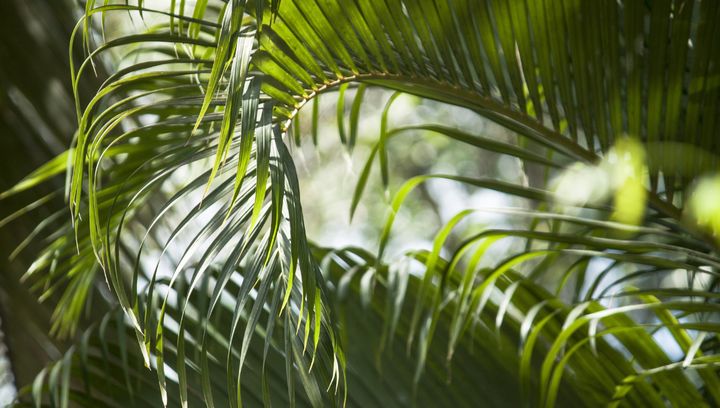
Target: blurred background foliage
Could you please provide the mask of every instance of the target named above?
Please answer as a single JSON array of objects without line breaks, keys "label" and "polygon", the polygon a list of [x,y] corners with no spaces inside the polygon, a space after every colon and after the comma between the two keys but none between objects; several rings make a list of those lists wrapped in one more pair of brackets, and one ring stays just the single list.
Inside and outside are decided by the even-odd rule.
[{"label": "blurred background foliage", "polygon": [[[350,209],[359,177],[376,142],[382,113],[392,92],[371,88],[365,92],[358,128],[359,142],[351,154],[344,148],[339,135],[336,112],[337,94],[320,97],[318,139],[317,147],[309,137],[297,148],[299,170],[304,205],[309,236],[320,245],[337,247],[348,246],[372,247],[377,246],[390,205],[377,166],[371,170],[365,194],[368,198],[361,200],[351,220]],[[504,181],[528,183],[521,160],[488,151],[468,149],[429,130],[410,129],[401,133],[388,145],[392,173],[388,191],[397,191],[407,179],[424,174],[481,174]],[[471,207],[515,207],[529,205],[521,199],[490,190],[475,188],[447,180],[437,179],[421,184],[407,200],[398,214],[389,248],[396,255],[411,248],[430,247],[436,232],[461,210]],[[394,101],[389,112],[389,129],[450,121],[463,131],[489,136],[496,140],[512,143],[516,141],[516,134],[467,110],[404,94]],[[499,227],[511,221],[498,214],[478,214],[469,218],[458,227],[466,235],[492,225]],[[301,113],[300,123],[304,134],[312,134],[310,107]],[[355,93],[351,90],[346,93],[348,114]],[[541,180],[543,174],[531,174]]]},{"label": "blurred background foliage", "polygon": [[[2,16],[0,50],[0,136],[0,190],[6,191],[32,171],[67,149],[75,129],[72,92],[69,81],[68,38],[80,12],[72,1],[2,1],[0,12]],[[0,231],[0,313],[5,354],[9,361],[1,369],[4,386],[0,406],[12,400],[16,385],[28,384],[48,362],[61,356],[66,344],[49,336],[51,306],[38,304],[36,295],[28,286],[19,282],[20,277],[34,260],[35,253],[40,247],[32,242],[27,250],[10,257],[22,240],[29,235],[41,220],[52,214],[51,208],[62,205],[62,197],[57,196],[49,202],[28,206],[51,190],[52,186],[39,186],[36,191],[2,200],[2,227]],[[31,211],[32,216],[6,218],[14,214]],[[54,180],[55,185],[62,185],[62,180]]]}]

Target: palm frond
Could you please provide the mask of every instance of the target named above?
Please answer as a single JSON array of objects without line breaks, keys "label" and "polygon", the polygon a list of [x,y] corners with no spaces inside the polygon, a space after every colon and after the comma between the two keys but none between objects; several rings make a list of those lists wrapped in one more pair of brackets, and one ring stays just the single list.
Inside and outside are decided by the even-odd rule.
[{"label": "palm frond", "polygon": [[[720,149],[713,135],[718,108],[716,30],[712,29],[720,7],[711,1],[443,1],[417,0],[340,2],[312,0],[254,1],[198,1],[192,10],[182,2],[157,11],[142,3],[88,2],[71,40],[71,55],[83,48],[86,58],[71,63],[78,126],[71,149],[30,176],[4,196],[20,193],[57,174],[66,159],[68,177],[63,189],[73,218],[59,229],[46,222],[34,230],[47,246],[25,276],[47,297],[57,295],[55,333],[73,336],[92,284],[101,275],[119,303],[113,318],[125,321],[109,343],[101,339],[79,345],[49,371],[50,402],[74,397],[79,405],[99,402],[70,380],[76,360],[99,375],[103,346],[120,350],[125,379],[112,376],[108,394],[135,385],[149,404],[193,405],[238,404],[249,396],[257,404],[279,397],[285,404],[344,404],[346,386],[370,390],[347,395],[348,404],[373,405],[372,394],[402,406],[414,398],[432,402],[445,365],[457,365],[451,392],[444,396],[459,406],[478,406],[471,394],[483,381],[489,390],[522,388],[521,398],[549,406],[581,398],[586,405],[610,404],[698,406],[718,402],[714,319],[718,261],[716,244],[684,221],[683,212],[695,175],[716,167]],[[503,211],[530,223],[514,229],[496,228],[465,237],[459,248],[448,248],[446,239],[473,210],[460,212],[437,234],[432,249],[407,252],[402,259],[421,269],[413,274],[388,265],[385,250],[395,215],[412,189],[433,178],[521,197],[542,208],[554,209],[550,187],[515,184],[476,175],[426,174],[410,179],[395,193],[377,253],[319,249],[308,242],[288,129],[300,129],[299,111],[311,101],[312,138],[317,141],[319,95],[338,91],[337,115],[341,140],[353,150],[364,91],[369,86],[395,90],[382,111],[377,141],[363,170],[349,211],[359,204],[375,157],[388,195],[391,157],[386,146],[405,132],[421,131],[541,167],[547,176],[574,161],[596,166],[629,136],[650,156],[647,192],[640,177],[640,211],[618,216],[606,202],[582,206],[576,214],[508,209]],[[516,132],[518,144],[501,142],[441,123],[391,129],[387,118],[399,91],[469,109]],[[380,334],[377,355],[402,353],[392,337],[402,336],[416,360],[405,360],[386,379],[375,381],[367,349],[353,338],[370,331]],[[708,154],[683,166],[666,165],[662,159],[677,145]],[[507,253],[502,260],[487,259],[487,250],[500,240],[525,241],[525,251]],[[110,73],[89,100],[81,96],[80,88],[91,71]],[[657,340],[656,331],[667,330],[685,356],[676,362]],[[636,289],[633,284],[649,278],[687,276],[687,283]],[[107,20],[139,19],[128,29],[108,30]],[[359,82],[347,124],[345,118],[347,88]],[[128,370],[141,359],[158,374],[154,383],[141,368]],[[257,385],[256,377],[241,374],[246,366],[273,378]],[[609,265],[599,273],[589,265],[601,259]],[[295,374],[305,390],[295,402]],[[486,404],[500,405],[513,395],[508,392]],[[358,304],[375,313],[366,320]],[[120,344],[134,336],[138,347]],[[504,374],[494,379],[495,366]],[[348,306],[334,302],[347,297]]]}]

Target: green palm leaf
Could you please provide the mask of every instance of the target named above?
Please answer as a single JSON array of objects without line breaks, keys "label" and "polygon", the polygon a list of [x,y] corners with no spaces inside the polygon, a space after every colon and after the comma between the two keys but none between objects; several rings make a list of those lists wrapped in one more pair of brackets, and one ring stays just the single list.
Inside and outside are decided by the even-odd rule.
[{"label": "green palm leaf", "polygon": [[[71,148],[3,194],[5,200],[53,177],[66,165],[67,183],[54,194],[64,193],[72,215],[70,222],[40,224],[33,234],[46,246],[25,274],[42,298],[55,298],[54,333],[73,337],[95,281],[104,279],[116,306],[61,359],[41,374],[30,392],[37,402],[114,405],[123,390],[137,390],[136,405],[270,405],[399,405],[499,406],[527,401],[541,406],[610,404],[699,406],[719,403],[716,334],[717,241],[688,221],[684,213],[696,175],[718,169],[716,140],[718,33],[712,26],[720,11],[717,2],[684,0],[642,1],[294,0],[272,1],[174,2],[159,11],[139,2],[89,2],[73,33],[70,55],[85,50],[84,60],[70,59],[78,125]],[[359,206],[376,156],[384,190],[390,195],[390,164],[398,160],[387,147],[405,133],[415,132],[512,157],[544,171],[543,185],[522,185],[473,174],[424,174],[406,181],[394,195],[376,255],[357,249],[321,249],[308,242],[288,129],[303,138],[299,118],[310,112],[313,141],[318,140],[318,95],[339,91],[336,108],[341,140],[351,152],[358,140],[358,120],[366,93],[378,88],[395,90],[382,111],[376,142],[359,179],[349,212]],[[456,227],[476,210],[463,210],[436,234],[431,251],[413,250],[393,260],[385,253],[395,217],[414,188],[436,178],[525,199],[538,210],[499,209],[520,222],[515,228],[491,228],[465,235]],[[517,133],[517,144],[456,128],[454,123],[431,123],[391,128],[391,105],[400,92],[464,108]],[[555,204],[547,178],[574,161],[584,168],[630,167],[633,174],[618,182],[615,209],[606,202],[580,203],[571,215]],[[110,73],[88,99],[80,90],[92,71]],[[494,259],[488,253],[500,241],[523,242],[526,247]],[[654,333],[666,330],[685,357],[676,362]],[[666,161],[671,152],[703,152],[702,160]],[[669,288],[645,280],[682,275],[688,279]],[[106,22],[137,18],[143,22],[110,30]],[[647,155],[647,163],[625,161],[635,150]],[[345,102],[350,85],[359,84],[352,105]],[[609,265],[599,273],[589,266],[601,259]],[[111,334],[106,330],[111,319],[121,322]],[[365,333],[377,333],[371,341],[357,340]],[[461,237],[460,245],[449,245],[450,235]]]}]

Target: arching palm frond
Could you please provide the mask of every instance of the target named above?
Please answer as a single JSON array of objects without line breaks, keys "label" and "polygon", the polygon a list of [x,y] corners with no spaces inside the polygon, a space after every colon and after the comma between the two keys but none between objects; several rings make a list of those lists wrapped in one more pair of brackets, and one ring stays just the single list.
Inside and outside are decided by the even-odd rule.
[{"label": "arching palm frond", "polygon": [[[72,336],[92,282],[104,276],[126,321],[109,343],[93,333],[50,372],[49,397],[59,402],[72,395],[79,406],[99,403],[73,379],[75,362],[101,377],[102,347],[124,349],[113,380],[116,391],[136,383],[147,403],[184,404],[267,404],[269,398],[300,404],[501,406],[520,399],[544,406],[609,404],[701,406],[719,403],[716,334],[717,241],[683,217],[693,183],[701,172],[717,171],[718,62],[717,1],[578,1],[284,0],[280,2],[229,0],[164,5],[88,2],[70,45],[84,49],[88,57],[72,66],[78,126],[72,149],[28,177],[6,195],[23,191],[67,169],[65,192],[73,219],[60,229],[41,224],[36,231],[48,245],[26,275],[47,293],[63,292],[56,306],[56,333]],[[510,183],[476,174],[428,174],[409,179],[394,195],[377,254],[355,249],[320,249],[307,240],[289,133],[306,104],[337,90],[341,141],[351,150],[356,142],[359,110],[367,87],[385,88],[468,109],[517,133],[518,143],[506,143],[442,122],[393,129],[387,120],[394,95],[383,110],[376,143],[359,178],[351,212],[362,198],[368,175],[377,158],[384,188],[389,192],[391,155],[387,146],[404,132],[423,131],[450,142],[511,156],[542,170],[545,181],[531,185]],[[434,178],[526,199],[535,209],[498,209],[521,222],[518,228],[494,228],[464,237],[455,227],[478,209],[460,212],[437,233],[432,249],[410,251],[392,260],[385,250],[396,214],[411,190]],[[576,161],[583,168],[631,169],[614,184],[615,202],[577,203],[573,214],[557,210],[548,179]],[[82,98],[77,88],[93,70],[110,73],[91,99]],[[500,240],[522,241],[526,248],[490,260],[487,252]],[[349,131],[345,127],[345,91],[354,83],[360,83],[350,110]],[[657,333],[665,332],[683,356],[674,359]],[[137,364],[141,360],[156,372],[157,386]],[[680,153],[702,151],[703,160],[691,160]],[[462,237],[459,247],[445,242],[452,233]],[[115,21],[133,21],[128,28],[112,28]],[[305,391],[295,397],[295,375]],[[126,330],[136,341],[123,346]],[[317,129],[316,104],[311,119]]]}]

